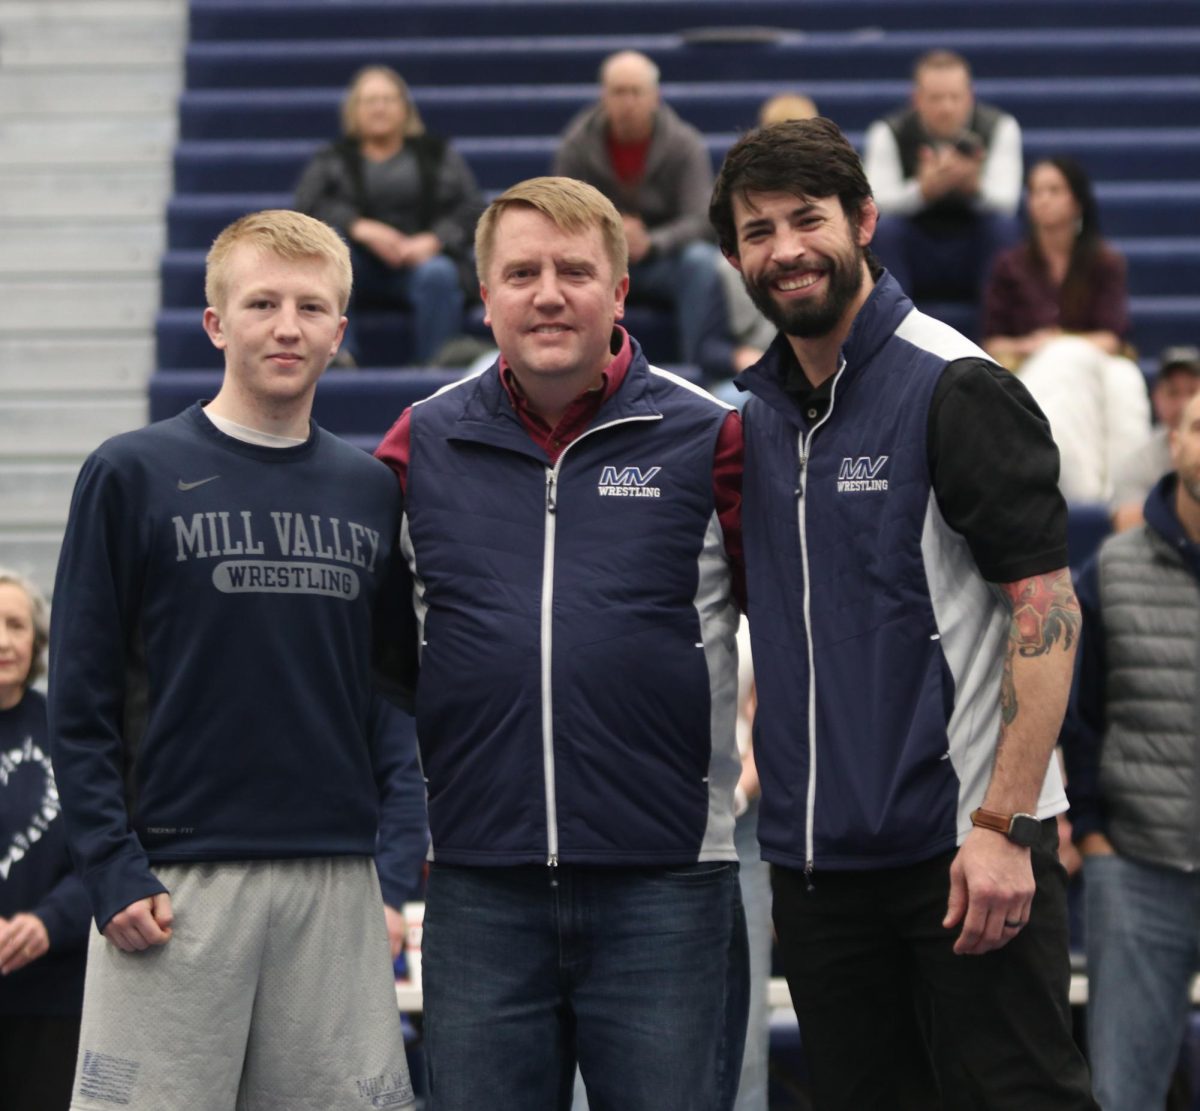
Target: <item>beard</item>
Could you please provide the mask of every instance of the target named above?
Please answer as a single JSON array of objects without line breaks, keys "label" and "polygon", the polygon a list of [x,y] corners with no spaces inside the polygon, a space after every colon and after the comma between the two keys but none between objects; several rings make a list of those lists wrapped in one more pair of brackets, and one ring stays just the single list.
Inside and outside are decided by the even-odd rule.
[{"label": "beard", "polygon": [[824,270],[828,280],[824,299],[812,298],[782,305],[772,296],[771,283],[790,272],[791,268],[776,268],[759,276],[752,281],[743,274],[746,291],[759,312],[778,329],[789,336],[812,339],[828,335],[839,323],[862,288],[863,275],[860,255],[856,251],[851,259],[838,257],[829,259]]}]

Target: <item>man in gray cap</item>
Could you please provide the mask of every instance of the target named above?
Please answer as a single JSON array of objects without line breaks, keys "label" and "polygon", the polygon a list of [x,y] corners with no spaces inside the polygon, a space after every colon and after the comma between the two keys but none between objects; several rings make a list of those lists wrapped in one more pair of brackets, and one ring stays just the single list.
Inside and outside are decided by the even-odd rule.
[{"label": "man in gray cap", "polygon": [[1114,486],[1111,507],[1114,531],[1121,531],[1140,525],[1143,520],[1143,505],[1148,492],[1160,478],[1172,469],[1169,441],[1170,431],[1177,426],[1187,403],[1200,387],[1200,348],[1193,346],[1172,346],[1164,349],[1160,356],[1158,373],[1150,392],[1156,422],[1147,439],[1134,446],[1114,471]]},{"label": "man in gray cap", "polygon": [[1095,1096],[1105,1111],[1136,1111],[1163,1106],[1190,1011],[1189,987],[1200,960],[1200,837],[1195,818],[1195,785],[1200,766],[1195,727],[1200,704],[1195,666],[1200,640],[1200,396],[1191,397],[1168,436],[1172,471],[1155,483],[1145,501],[1145,524],[1108,538],[1075,584],[1083,618],[1076,685],[1061,739],[1066,760],[1073,835],[1083,857],[1089,991],[1087,1020]]}]

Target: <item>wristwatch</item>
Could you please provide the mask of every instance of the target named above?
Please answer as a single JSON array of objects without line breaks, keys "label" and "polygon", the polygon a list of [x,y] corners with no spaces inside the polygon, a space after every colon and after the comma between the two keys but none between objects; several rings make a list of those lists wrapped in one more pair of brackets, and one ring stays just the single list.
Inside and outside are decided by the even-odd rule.
[{"label": "wristwatch", "polygon": [[1040,840],[1042,829],[1042,822],[1034,815],[1020,812],[1008,815],[985,810],[981,808],[971,812],[970,818],[973,826],[990,829],[1003,834],[1016,844],[1025,847],[1031,847]]}]

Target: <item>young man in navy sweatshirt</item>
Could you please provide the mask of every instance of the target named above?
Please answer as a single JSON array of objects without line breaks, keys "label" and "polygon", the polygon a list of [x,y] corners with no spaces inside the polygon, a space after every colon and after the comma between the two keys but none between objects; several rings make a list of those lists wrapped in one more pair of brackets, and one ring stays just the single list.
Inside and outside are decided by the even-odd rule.
[{"label": "young man in navy sweatshirt", "polygon": [[348,250],[328,226],[298,213],[277,211],[247,215],[219,235],[208,257],[204,329],[225,358],[224,383],[213,401],[105,443],[85,461],[76,486],[56,583],[50,711],[53,754],[73,854],[101,932],[91,941],[74,1100],[77,1109],[193,1107],[313,1109],[411,1105],[412,1098],[392,984],[383,909],[374,862],[380,797],[395,789],[400,754],[373,749],[368,730],[370,628],[375,597],[391,559],[399,509],[388,468],[319,429],[309,418],[316,384],[342,339],[351,280]]}]

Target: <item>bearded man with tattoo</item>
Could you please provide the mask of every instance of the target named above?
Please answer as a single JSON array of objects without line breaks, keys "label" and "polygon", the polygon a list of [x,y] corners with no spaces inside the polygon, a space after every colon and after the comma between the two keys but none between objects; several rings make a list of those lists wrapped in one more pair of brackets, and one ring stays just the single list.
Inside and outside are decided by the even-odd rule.
[{"label": "bearded man with tattoo", "polygon": [[754,745],[762,784],[759,836],[772,872],[775,923],[818,1109],[1095,1109],[1086,1065],[1071,1035],[1064,870],[1058,862],[1055,816],[1068,806],[1053,750],[1066,705],[1081,620],[1066,564],[1066,507],[1057,489],[1058,459],[1047,423],[1023,386],[962,335],[921,313],[868,251],[878,214],[858,156],[834,123],[816,118],[751,131],[727,154],[709,210],[725,254],[779,334],[763,359],[737,379],[746,391],[743,526],[758,700]]}]

